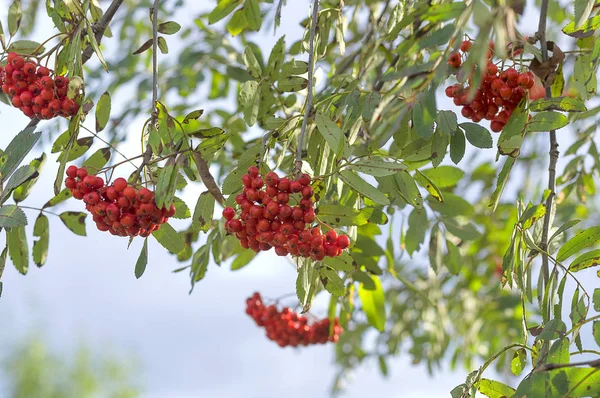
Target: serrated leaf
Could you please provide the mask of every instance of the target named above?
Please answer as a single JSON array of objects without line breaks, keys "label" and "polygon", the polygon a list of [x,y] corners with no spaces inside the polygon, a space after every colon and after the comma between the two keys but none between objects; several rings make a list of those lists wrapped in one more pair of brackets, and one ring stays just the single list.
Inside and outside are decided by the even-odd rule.
[{"label": "serrated leaf", "polygon": [[515,389],[500,382],[484,378],[479,381],[478,386],[478,391],[487,397],[492,398],[500,398],[511,397],[515,394]]},{"label": "serrated leaf", "polygon": [[159,243],[171,253],[176,254],[182,251],[185,247],[185,243],[181,235],[168,223],[164,223],[159,229],[154,231],[152,235]]},{"label": "serrated leaf", "polygon": [[372,290],[367,290],[362,283],[359,286],[358,292],[365,314],[370,325],[374,327],[382,333],[385,329],[386,317],[385,300],[384,293],[380,279],[376,276],[371,276],[376,288]]},{"label": "serrated leaf", "polygon": [[246,28],[248,26],[248,22],[246,14],[243,9],[239,9],[234,12],[231,18],[227,24],[227,30],[231,36],[236,36],[243,32]]},{"label": "serrated leaf", "polygon": [[244,115],[244,119],[249,126],[255,125],[257,119],[259,108],[259,100],[260,96],[259,83],[252,80],[250,80],[243,83],[238,96],[238,100],[243,109]]},{"label": "serrated leaf", "polygon": [[345,286],[343,281],[340,277],[337,272],[331,269],[327,268],[321,268],[320,271],[322,277],[326,278],[325,289],[332,294],[336,296],[340,297],[344,296],[345,292]]},{"label": "serrated leaf", "polygon": [[281,66],[281,72],[284,77],[295,75],[302,75],[308,72],[308,63],[304,61],[294,60],[286,62]]},{"label": "serrated leaf", "polygon": [[173,197],[173,204],[175,207],[175,213],[172,217],[172,218],[179,219],[186,219],[191,217],[191,213],[190,210],[184,201],[177,197]]},{"label": "serrated leaf", "polygon": [[466,143],[465,136],[462,130],[458,129],[451,137],[450,142],[450,157],[453,163],[457,164],[461,161],[464,156],[466,148]]},{"label": "serrated leaf", "polygon": [[343,252],[342,255],[335,257],[326,257],[323,261],[324,264],[338,271],[351,272],[355,270],[357,265],[353,258],[346,252]]},{"label": "serrated leaf", "polygon": [[284,76],[279,79],[277,86],[278,91],[283,92],[297,92],[307,88],[308,86],[308,80],[303,77],[295,76]]},{"label": "serrated leaf", "polygon": [[9,177],[20,164],[40,138],[41,134],[34,132],[35,127],[30,127],[22,131],[14,137],[0,157],[0,176],[5,179]]},{"label": "serrated leaf", "polygon": [[336,155],[341,153],[343,149],[345,137],[342,131],[339,126],[332,121],[328,116],[320,112],[317,112],[315,119],[317,127],[319,131],[331,149]]},{"label": "serrated leaf", "polygon": [[549,240],[549,242],[551,242],[561,234],[567,230],[578,224],[581,220],[571,220],[567,222],[566,222],[557,229],[552,235]]},{"label": "serrated leaf", "polygon": [[37,178],[39,175],[34,166],[28,165],[18,168],[10,177],[4,188],[0,202],[3,203],[9,198],[13,191],[18,187],[34,178]]},{"label": "serrated leaf", "polygon": [[62,221],[67,228],[77,235],[86,236],[85,221],[88,214],[81,212],[68,211],[60,214],[59,216]]},{"label": "serrated leaf", "polygon": [[215,201],[215,199],[208,191],[202,193],[199,197],[196,204],[193,216],[192,225],[191,227],[192,231],[209,231],[213,217]]},{"label": "serrated leaf", "polygon": [[358,226],[366,224],[369,220],[369,214],[366,213],[347,206],[323,204],[319,206],[315,211],[320,220],[332,226],[350,226],[354,225]]},{"label": "serrated leaf", "polygon": [[313,261],[303,261],[302,262],[299,268],[296,283],[296,290],[297,296],[303,308],[303,312],[307,312],[311,307],[317,288],[319,274]]},{"label": "serrated leaf", "polygon": [[437,128],[443,133],[447,135],[452,135],[457,130],[458,126],[457,117],[454,112],[445,110],[440,110],[442,111],[438,111],[436,118]]},{"label": "serrated leaf", "polygon": [[552,130],[556,130],[564,127],[568,125],[569,121],[567,117],[561,113],[550,111],[543,111],[545,112],[540,112],[533,116],[533,117],[529,122],[526,127],[528,132],[546,132]]},{"label": "serrated leaf", "polygon": [[45,153],[41,153],[43,154],[38,158],[33,159],[30,164],[38,175],[34,176],[24,183],[20,185],[14,190],[13,195],[13,200],[17,203],[25,200],[28,196],[31,190],[39,178],[39,172],[45,163],[46,157]]},{"label": "serrated leaf", "polygon": [[172,21],[166,21],[168,22],[159,23],[157,28],[159,33],[170,35],[177,33],[181,28],[180,24],[176,22]]},{"label": "serrated leaf", "polygon": [[460,126],[465,132],[467,140],[475,147],[484,149],[493,147],[493,141],[492,137],[490,133],[487,129],[480,125],[475,123],[468,122],[464,123],[461,123]]},{"label": "serrated leaf", "polygon": [[177,177],[179,176],[177,164],[172,163],[166,165],[160,172],[155,193],[155,199],[156,205],[159,209],[164,207],[169,208],[172,203],[176,188]]},{"label": "serrated leaf", "polygon": [[347,184],[353,189],[362,195],[370,199],[374,202],[381,205],[387,205],[390,203],[389,200],[385,194],[367,182],[355,173],[348,170],[344,170],[339,173],[343,181]]},{"label": "serrated leaf", "polygon": [[16,52],[23,55],[37,55],[42,54],[45,50],[44,46],[37,42],[30,40],[16,40],[11,43],[8,48],[7,52]]},{"label": "serrated leaf", "polygon": [[600,226],[596,226],[587,229],[579,233],[567,241],[559,250],[557,256],[557,261],[563,261],[581,250],[592,245],[596,243],[600,240]]},{"label": "serrated leaf", "polygon": [[209,24],[214,24],[228,15],[239,5],[242,3],[242,0],[220,0],[214,10],[208,15]]},{"label": "serrated leaf", "polygon": [[596,288],[595,290],[594,288],[593,299],[593,303],[594,309],[596,312],[600,312],[600,288]]},{"label": "serrated leaf", "polygon": [[461,239],[466,240],[475,240],[479,238],[481,234],[477,229],[474,224],[470,222],[465,224],[460,224],[454,219],[446,218],[448,219],[444,219],[444,224],[448,232]]},{"label": "serrated leaf", "polygon": [[519,220],[519,222],[524,230],[528,229],[532,227],[536,221],[541,219],[546,213],[546,206],[543,204],[537,204],[539,205],[529,207],[522,215]]},{"label": "serrated leaf", "polygon": [[46,209],[45,208],[54,206],[63,202],[72,197],[72,194],[70,190],[66,188],[64,188],[60,193],[52,198],[47,202],[46,202],[42,208]]},{"label": "serrated leaf", "polygon": [[148,239],[146,238],[145,237],[144,241],[140,254],[137,259],[134,271],[134,274],[137,280],[138,279],[143,275],[144,271],[145,272],[148,260],[148,250],[147,243]]},{"label": "serrated leaf", "polygon": [[435,94],[434,90],[428,90],[420,95],[420,101],[413,104],[412,111],[412,115],[413,127],[419,137],[428,140],[433,134],[433,128],[436,116],[436,110]]},{"label": "serrated leaf", "polygon": [[103,130],[107,124],[109,120],[111,111],[111,98],[109,93],[105,91],[101,96],[97,103],[95,112],[96,124],[96,132],[99,132]]},{"label": "serrated leaf", "polygon": [[272,80],[274,80],[282,67],[283,62],[285,58],[285,36],[282,36],[276,43],[271,51],[265,70],[265,74]]},{"label": "serrated leaf", "polygon": [[15,267],[20,273],[24,275],[28,272],[29,258],[27,239],[24,225],[19,227],[14,227],[7,231],[7,244],[10,257]]},{"label": "serrated leaf", "polygon": [[440,188],[447,188],[452,187],[457,185],[464,175],[464,171],[456,167],[452,166],[438,166],[437,168],[423,169],[418,171],[425,176],[436,185]]},{"label": "serrated leaf", "polygon": [[403,199],[413,206],[418,209],[422,209],[423,203],[422,196],[414,179],[407,171],[403,171],[394,175],[394,179],[401,194]]},{"label": "serrated leaf", "polygon": [[400,171],[407,170],[407,166],[401,163],[389,162],[377,157],[371,158],[362,158],[358,161],[350,165],[350,168],[356,171],[378,177],[392,175]]},{"label": "serrated leaf", "polygon": [[445,192],[444,197],[444,201],[445,202],[441,203],[435,200],[428,200],[429,204],[432,210],[436,211],[444,215],[452,217],[459,216],[469,216],[473,214],[475,210],[473,206],[466,200],[459,196]]},{"label": "serrated leaf", "polygon": [[192,260],[191,270],[192,288],[196,282],[200,281],[205,277],[208,267],[210,252],[208,245],[202,245],[194,254]]},{"label": "serrated leaf", "polygon": [[527,352],[524,348],[520,348],[515,352],[511,361],[511,371],[513,375],[517,376],[522,373],[526,364],[527,356]]},{"label": "serrated leaf", "polygon": [[33,237],[39,237],[38,241],[34,239],[32,253],[34,262],[39,268],[45,264],[48,254],[49,244],[49,223],[48,218],[44,214],[40,213],[35,222],[34,226]]},{"label": "serrated leaf", "polygon": [[204,111],[203,109],[199,109],[188,113],[185,117],[182,122],[182,124],[189,124],[190,121],[199,119],[202,115],[203,115]]},{"label": "serrated leaf", "polygon": [[600,16],[595,16],[582,23],[578,26],[576,21],[571,22],[562,29],[563,33],[572,37],[579,38],[583,38],[591,36],[596,30],[600,29]]},{"label": "serrated leaf", "polygon": [[449,272],[454,275],[458,275],[463,264],[463,261],[458,247],[448,240],[446,240],[446,244],[448,251],[446,258],[445,264]]},{"label": "serrated leaf", "polygon": [[[95,33],[94,32],[91,24],[87,23],[86,24],[86,28],[88,40],[91,45],[103,68],[107,73],[108,71],[108,67],[98,43],[95,37]],[[73,98],[70,95],[69,98]]]},{"label": "serrated leaf", "polygon": [[246,249],[241,252],[233,261],[231,265],[231,270],[233,271],[238,270],[246,266],[256,257],[257,253],[256,253],[251,250]]},{"label": "serrated leaf", "polygon": [[22,18],[22,11],[21,0],[14,0],[10,6],[8,10],[8,30],[11,37],[15,36],[19,28]]},{"label": "serrated leaf", "polygon": [[0,228],[11,228],[16,227],[23,226],[27,225],[27,219],[25,214],[22,209],[15,205],[6,205],[1,207],[0,208]]},{"label": "serrated leaf", "polygon": [[2,277],[3,273],[5,269],[6,260],[8,252],[8,248],[9,247],[5,246],[0,255],[0,280]]},{"label": "serrated leaf", "polygon": [[574,112],[583,112],[587,111],[585,104],[580,100],[575,98],[567,97],[558,97],[554,98],[542,98],[531,102],[529,106],[530,111],[534,112],[551,111]]}]

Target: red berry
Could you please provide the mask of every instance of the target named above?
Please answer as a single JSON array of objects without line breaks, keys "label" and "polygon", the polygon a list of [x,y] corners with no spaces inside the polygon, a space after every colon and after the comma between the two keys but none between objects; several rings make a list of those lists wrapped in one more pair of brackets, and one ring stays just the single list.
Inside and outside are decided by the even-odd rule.
[{"label": "red berry", "polygon": [[40,94],[41,98],[45,101],[50,101],[54,99],[54,94],[53,90],[47,89],[43,89]]},{"label": "red berry", "polygon": [[66,170],[66,175],[71,178],[76,178],[78,174],[78,170],[77,166],[73,165],[70,165]]},{"label": "red berry", "polygon": [[297,181],[292,181],[290,184],[290,191],[293,193],[297,193],[301,191],[302,189],[302,185]]},{"label": "red berry", "polygon": [[58,88],[65,88],[67,87],[69,83],[69,79],[67,77],[61,76],[56,76],[54,80],[55,82],[55,86]]},{"label": "red berry", "polygon": [[505,85],[499,91],[499,92],[501,96],[504,100],[509,100],[512,95],[513,91],[510,87]]},{"label": "red berry", "polygon": [[123,191],[123,195],[131,201],[132,201],[136,198],[137,194],[137,193],[136,189],[130,186],[127,186]]},{"label": "red berry", "polygon": [[297,221],[300,220],[302,220],[304,216],[304,213],[302,209],[298,207],[294,207],[293,211],[292,212],[292,218]]},{"label": "red berry", "polygon": [[289,179],[285,178],[281,178],[277,186],[280,191],[283,192],[289,192],[290,188],[290,183]]},{"label": "red berry", "polygon": [[113,182],[113,186],[117,192],[123,192],[128,185],[127,180],[126,180],[123,178],[118,178]]},{"label": "red berry", "polygon": [[[272,171],[268,173],[267,173],[265,177],[265,181],[267,186],[270,187],[276,187],[279,181],[279,179],[278,174]],[[273,195],[268,195],[271,196],[275,196]]]},{"label": "red berry", "polygon": [[450,98],[454,97],[453,88],[453,86],[449,86],[445,88],[445,95]]},{"label": "red berry", "polygon": [[26,62],[23,67],[23,71],[28,75],[34,75],[36,71],[36,64],[30,61],[28,62]]},{"label": "red berry", "polygon": [[52,90],[54,87],[55,86],[54,81],[51,77],[47,76],[45,76],[40,79],[40,84],[43,88]]},{"label": "red berry", "polygon": [[311,177],[307,174],[304,173],[300,175],[297,180],[302,186],[307,186],[309,185],[311,181]]},{"label": "red berry", "polygon": [[254,178],[259,176],[260,171],[259,171],[258,167],[254,166],[252,166],[248,168],[248,174],[252,177]]},{"label": "red berry", "polygon": [[493,120],[490,125],[491,130],[494,132],[499,132],[503,129],[505,124],[502,122],[498,120]]},{"label": "red berry", "polygon": [[467,52],[471,49],[472,45],[472,42],[467,40],[466,40],[461,43],[460,50],[463,52]]},{"label": "red berry", "polygon": [[154,195],[153,192],[148,189],[144,187],[142,187],[137,193],[137,198],[143,203],[148,203],[154,199]]},{"label": "red berry", "polygon": [[335,230],[329,230],[325,235],[326,241],[331,244],[336,243],[337,241],[338,236]]},{"label": "red berry", "polygon": [[349,237],[345,235],[339,235],[336,242],[337,242],[337,246],[341,249],[345,249],[345,248],[349,247],[350,243]]},{"label": "red berry", "polygon": [[530,84],[530,77],[525,72],[524,74],[520,74],[518,77],[517,82],[519,86],[525,89],[528,89]]},{"label": "red berry", "polygon": [[39,77],[48,76],[49,76],[50,72],[50,71],[48,68],[41,66],[37,68],[37,74]]},{"label": "red berry", "polygon": [[14,68],[19,69],[23,68],[25,62],[23,58],[19,56],[15,56],[17,57],[14,57],[11,63],[12,64]]},{"label": "red berry", "polygon": [[231,207],[226,207],[223,211],[223,217],[227,220],[232,220],[235,216],[235,210]]},{"label": "red berry", "polygon": [[277,202],[281,204],[287,204],[289,201],[289,194],[285,192],[279,192],[277,195]]},{"label": "red berry", "polygon": [[70,189],[74,189],[77,185],[77,184],[76,180],[72,177],[67,177],[65,180],[65,184],[66,188]]},{"label": "red berry", "polygon": [[252,188],[259,189],[262,187],[263,187],[264,183],[263,179],[259,177],[253,178],[251,184]]},{"label": "red berry", "polygon": [[450,56],[447,63],[451,66],[451,67],[456,68],[460,67],[462,62],[461,59],[460,54],[456,52],[453,52]]},{"label": "red berry", "polygon": [[79,177],[79,179],[83,180],[88,174],[87,170],[84,168],[79,168],[77,171],[77,177]]},{"label": "red berry", "polygon": [[466,118],[470,118],[473,116],[474,112],[474,111],[470,106],[466,106],[462,108],[461,112],[462,116]]}]

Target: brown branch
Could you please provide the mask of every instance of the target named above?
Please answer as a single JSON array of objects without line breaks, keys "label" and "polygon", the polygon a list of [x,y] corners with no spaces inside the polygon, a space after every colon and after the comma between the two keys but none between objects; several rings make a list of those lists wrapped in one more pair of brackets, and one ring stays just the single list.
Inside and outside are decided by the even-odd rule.
[{"label": "brown branch", "polygon": [[225,200],[214,178],[210,172],[208,165],[204,159],[199,151],[194,151],[192,155],[193,159],[195,163],[202,181],[210,193],[221,206],[224,206]]},{"label": "brown branch", "polygon": [[315,49],[314,48],[314,44],[318,19],[318,0],[313,0],[313,6],[311,24],[309,38],[309,48],[308,71],[308,81],[307,94],[304,118],[298,140],[294,170],[294,174],[298,173],[301,169],[302,163],[302,151],[304,138],[306,134],[307,124],[312,112],[313,92],[314,56]]}]

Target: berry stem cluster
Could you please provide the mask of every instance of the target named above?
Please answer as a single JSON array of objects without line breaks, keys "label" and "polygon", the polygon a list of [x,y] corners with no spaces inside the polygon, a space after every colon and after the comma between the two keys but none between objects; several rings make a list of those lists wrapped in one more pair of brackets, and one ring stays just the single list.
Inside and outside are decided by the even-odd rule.
[{"label": "berry stem cluster", "polygon": [[265,328],[267,337],[271,340],[275,341],[281,347],[291,346],[296,347],[300,345],[305,346],[312,344],[324,344],[328,342],[337,342],[343,330],[339,323],[337,317],[333,326],[333,333],[330,335],[330,329],[331,323],[329,318],[325,318],[317,321],[311,324],[308,323],[308,318],[293,311],[287,307],[279,311],[275,305],[265,306],[260,293],[254,293],[251,297],[246,300],[246,313],[252,317],[258,326]]},{"label": "berry stem cluster", "polygon": [[66,171],[67,177],[64,185],[71,190],[74,198],[82,200],[86,203],[86,208],[92,215],[97,227],[100,231],[109,231],[112,235],[133,237],[138,235],[144,237],[149,236],[153,231],[157,230],[175,214],[175,208],[172,204],[169,209],[164,208],[160,209],[156,206],[154,199],[154,192],[144,187],[137,189],[131,185],[123,178],[117,178],[109,187],[102,178],[94,175],[88,175],[87,169],[69,165]]},{"label": "berry stem cluster", "polygon": [[[316,219],[314,207],[314,192],[310,184],[312,179],[306,174],[302,174],[295,180],[291,180],[286,177],[281,178],[274,172],[269,172],[262,178],[257,167],[252,166],[242,178],[244,189],[235,199],[241,211],[236,219],[236,209],[227,206],[223,211],[223,215],[226,220],[225,227],[228,232],[236,235],[243,247],[252,249],[256,252],[269,250],[274,247],[277,254],[283,256],[290,254],[304,257],[319,261],[327,257],[339,256],[350,244],[349,236],[339,235],[332,229],[323,234],[319,226],[312,226]],[[289,206],[290,201],[296,201],[296,206]]]},{"label": "berry stem cluster", "polygon": [[55,73],[46,67],[36,65],[35,61],[31,59],[27,60],[12,51],[7,58],[8,64],[0,68],[0,82],[3,92],[11,98],[12,104],[30,118],[51,119],[58,116],[69,117],[75,115],[79,109],[79,105],[67,96],[69,80],[66,76],[51,76]]}]

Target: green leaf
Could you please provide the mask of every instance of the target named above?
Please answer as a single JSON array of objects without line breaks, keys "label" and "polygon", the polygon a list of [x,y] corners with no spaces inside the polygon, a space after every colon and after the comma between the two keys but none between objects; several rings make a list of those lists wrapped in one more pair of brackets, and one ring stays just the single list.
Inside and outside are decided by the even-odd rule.
[{"label": "green leaf", "polygon": [[8,52],[16,52],[20,54],[27,55],[37,55],[42,54],[45,50],[44,46],[37,42],[29,40],[16,40],[11,43],[8,48]]},{"label": "green leaf", "polygon": [[328,266],[337,271],[351,272],[355,270],[357,266],[356,262],[354,260],[347,252],[343,252],[342,255],[335,257],[325,257],[323,263]]},{"label": "green leaf", "polygon": [[597,266],[600,262],[600,250],[592,250],[594,251],[587,252],[581,255],[574,260],[569,267],[569,270],[575,272],[592,267]]},{"label": "green leaf", "polygon": [[506,385],[500,382],[484,378],[479,381],[478,386],[478,391],[485,396],[491,398],[501,398],[512,397],[516,391],[511,387]]},{"label": "green leaf", "polygon": [[43,208],[52,207],[63,202],[72,197],[72,193],[69,189],[65,188],[57,195],[52,198],[47,202],[44,204]]},{"label": "green leaf", "polygon": [[30,127],[22,131],[14,137],[0,157],[0,176],[5,179],[9,177],[20,164],[40,138],[41,133],[34,133],[35,127]]},{"label": "green leaf", "polygon": [[345,295],[345,288],[344,281],[340,277],[337,272],[331,269],[327,268],[321,268],[320,271],[322,277],[326,279],[326,284],[324,281],[325,288],[327,291],[336,296],[341,297]]},{"label": "green leaf", "polygon": [[228,15],[239,5],[242,3],[242,0],[220,0],[217,5],[215,9],[208,15],[209,24],[214,24]]},{"label": "green leaf", "polygon": [[571,367],[542,372],[533,373],[520,383],[514,396],[519,397],[597,397],[600,393],[600,372],[597,368],[587,367],[583,368],[579,367]]},{"label": "green leaf", "polygon": [[566,222],[557,229],[552,235],[549,240],[549,242],[551,242],[561,234],[567,230],[578,224],[581,220],[571,220]]},{"label": "green leaf", "polygon": [[203,245],[193,254],[191,269],[192,287],[193,289],[194,284],[204,278],[206,274],[208,267],[210,252],[208,245]]},{"label": "green leaf", "polygon": [[362,158],[358,161],[356,163],[352,163],[350,166],[353,170],[374,176],[379,177],[385,176],[392,175],[400,171],[406,170],[407,166],[401,163],[389,162],[385,161],[377,156],[373,158]]},{"label": "green leaf", "polygon": [[278,81],[277,87],[278,91],[283,92],[297,92],[302,90],[308,87],[308,80],[303,77],[295,76],[282,76]]},{"label": "green leaf", "polygon": [[159,209],[164,207],[169,208],[172,203],[176,188],[177,177],[179,176],[178,169],[178,165],[173,163],[167,163],[163,169],[160,172],[155,193],[155,199],[156,205]]},{"label": "green leaf", "polygon": [[243,32],[248,25],[248,21],[243,8],[236,10],[227,24],[227,29],[231,36],[236,36]]},{"label": "green leaf", "polygon": [[340,172],[340,176],[345,183],[347,184],[353,189],[362,195],[370,199],[374,202],[381,205],[387,205],[390,203],[388,199],[385,194],[380,191],[376,188],[364,180],[354,172],[346,170]]},{"label": "green leaf", "polygon": [[243,8],[248,24],[249,28],[255,31],[259,31],[262,23],[262,16],[259,5],[258,0],[246,0]]},{"label": "green leaf", "polygon": [[153,41],[152,39],[149,39],[141,45],[137,50],[132,53],[132,55],[136,55],[140,54],[144,52],[152,47]]},{"label": "green leaf", "polygon": [[594,321],[593,324],[593,335],[597,345],[600,346],[600,321]]},{"label": "green leaf", "polygon": [[109,161],[111,157],[111,147],[104,147],[106,148],[101,148],[96,151],[87,159],[83,162],[82,167],[84,167],[91,173],[96,173],[104,167]]},{"label": "green leaf", "polygon": [[8,12],[8,30],[11,37],[15,36],[19,28],[22,18],[22,11],[21,0],[14,0],[10,6]]},{"label": "green leaf", "polygon": [[173,197],[173,204],[175,207],[175,213],[172,217],[172,218],[179,219],[186,219],[191,217],[191,213],[190,210],[184,201],[177,197]]},{"label": "green leaf", "polygon": [[437,167],[442,162],[446,155],[451,136],[444,134],[438,129],[435,133],[433,139],[432,146],[431,150],[432,150],[431,156],[432,160],[432,166]]},{"label": "green leaf", "polygon": [[385,299],[384,293],[380,279],[376,276],[371,276],[371,278],[375,284],[375,290],[367,290],[362,283],[359,286],[358,292],[365,314],[370,325],[374,327],[382,333],[385,329],[386,318]]},{"label": "green leaf", "polygon": [[529,106],[529,110],[533,112],[552,111],[575,112],[582,112],[587,111],[585,104],[580,100],[575,98],[567,97],[558,97],[554,98],[542,98],[531,102]]},{"label": "green leaf", "polygon": [[339,126],[332,121],[328,116],[320,112],[317,112],[315,119],[317,127],[319,131],[331,149],[336,155],[340,154],[343,149],[345,137],[342,131]]},{"label": "green leaf", "polygon": [[591,36],[596,30],[600,29],[600,16],[594,16],[578,26],[576,21],[574,21],[565,26],[562,30],[564,34],[577,38],[583,38]]},{"label": "green leaf", "polygon": [[32,254],[34,263],[39,267],[43,266],[47,260],[49,245],[49,222],[47,216],[41,213],[40,213],[35,222],[34,226],[33,237],[38,237],[40,239],[34,240]]},{"label": "green leaf", "polygon": [[239,102],[242,107],[244,114],[244,119],[249,126],[255,125],[257,119],[259,108],[259,98],[260,96],[259,83],[255,81],[250,80],[243,83],[240,89],[238,97]]},{"label": "green leaf", "polygon": [[596,0],[574,0],[574,19],[575,27],[580,27],[589,17],[593,9]]},{"label": "green leaf", "polygon": [[5,202],[16,188],[39,176],[39,174],[36,170],[34,166],[30,165],[26,165],[18,168],[10,177],[6,185],[2,194],[1,203]]},{"label": "green leaf", "polygon": [[285,58],[285,36],[282,36],[277,42],[273,48],[270,54],[268,62],[265,69],[265,73],[271,80],[275,80],[275,79],[279,72],[282,67],[283,62]]},{"label": "green leaf", "polygon": [[16,203],[20,202],[24,200],[28,197],[31,190],[39,178],[39,173],[41,169],[45,163],[46,159],[45,153],[41,153],[43,154],[38,158],[33,159],[30,164],[38,174],[37,176],[33,177],[26,182],[22,184],[15,189],[13,194],[13,198]]},{"label": "green leaf", "polygon": [[413,177],[406,171],[402,171],[394,175],[394,179],[398,187],[399,191],[402,195],[403,199],[416,208],[421,209],[423,205],[423,202],[421,194]]},{"label": "green leaf", "polygon": [[105,91],[101,96],[97,103],[95,112],[96,126],[96,132],[99,132],[103,130],[107,124],[109,120],[111,111],[111,98],[109,93]]},{"label": "green leaf", "polygon": [[207,232],[210,228],[213,217],[214,212],[215,198],[207,191],[201,194],[198,199],[194,211],[192,223],[191,230],[196,232],[201,231]]},{"label": "green leaf", "polygon": [[448,218],[444,220],[444,224],[448,232],[461,239],[466,240],[474,240],[478,239],[481,235],[473,223],[460,224],[453,219]]},{"label": "green leaf", "polygon": [[491,135],[489,131],[481,125],[475,123],[467,122],[465,123],[461,123],[460,126],[465,132],[467,140],[475,147],[484,149],[487,148],[492,148],[493,144],[493,140]]},{"label": "green leaf", "polygon": [[450,157],[453,163],[457,164],[461,161],[465,154],[466,146],[465,136],[462,130],[458,129],[451,137],[450,144]]},{"label": "green leaf", "polygon": [[10,257],[15,267],[20,273],[24,275],[28,272],[29,260],[28,244],[24,225],[19,227],[14,227],[7,231],[7,243]]},{"label": "green leaf", "polygon": [[520,152],[521,145],[523,141],[524,129],[528,118],[528,114],[525,110],[526,101],[522,100],[516,107],[501,133],[498,139],[498,150],[500,154],[512,157],[516,157]]},{"label": "green leaf", "polygon": [[527,132],[546,132],[552,130],[556,130],[566,126],[569,124],[568,118],[564,115],[560,113],[551,111],[546,111],[535,114],[527,126]]},{"label": "green leaf", "polygon": [[186,115],[182,122],[182,124],[189,124],[190,121],[199,119],[202,115],[203,115],[204,111],[203,109],[199,109],[190,112]]},{"label": "green leaf", "polygon": [[440,202],[444,202],[444,198],[442,193],[438,186],[430,179],[422,173],[417,169],[415,176],[415,181],[427,190],[434,198]]},{"label": "green leaf", "polygon": [[158,32],[163,34],[170,35],[177,33],[181,28],[180,24],[176,22],[172,21],[169,21],[158,24]]},{"label": "green leaf", "polygon": [[436,200],[429,199],[429,204],[432,210],[436,211],[444,215],[452,217],[459,216],[469,216],[473,214],[475,210],[471,204],[466,200],[459,196],[445,192],[444,197],[444,201],[445,202],[441,203]]},{"label": "green leaf", "polygon": [[233,271],[238,270],[244,267],[250,263],[256,256],[257,253],[256,253],[251,250],[246,249],[241,252],[234,260],[231,265],[231,270]]},{"label": "green leaf", "polygon": [[358,282],[367,290],[374,290],[378,287],[377,286],[374,281],[371,277],[370,275],[363,271],[358,270],[353,272],[352,271],[352,276],[353,280]]},{"label": "green leaf", "polygon": [[419,102],[414,102],[412,109],[412,113],[413,127],[419,137],[428,140],[433,134],[433,129],[436,113],[435,90],[427,90],[419,96],[420,98]]},{"label": "green leaf", "polygon": [[81,212],[68,211],[60,214],[59,216],[67,228],[77,235],[86,236],[85,223],[86,218],[88,214]]},{"label": "green leaf", "polygon": [[596,226],[587,229],[579,233],[567,241],[559,250],[557,256],[557,261],[563,261],[581,250],[592,245],[596,243],[600,240],[600,226]]},{"label": "green leaf", "polygon": [[316,293],[319,277],[319,273],[314,262],[306,260],[303,260],[299,268],[296,284],[296,290],[297,296],[303,308],[303,313],[309,310],[312,304],[312,302]]},{"label": "green leaf", "polygon": [[354,225],[359,226],[366,224],[369,220],[369,214],[360,210],[357,210],[348,206],[324,204],[317,207],[315,211],[320,220],[332,226],[338,227],[339,226],[350,226]]},{"label": "green leaf", "polygon": [[168,54],[169,48],[168,50],[168,45],[164,37],[160,36],[159,36],[157,40],[158,47],[161,53],[164,54]]},{"label": "green leaf", "polygon": [[566,326],[564,322],[558,319],[551,319],[545,326],[542,332],[538,337],[540,339],[553,340],[562,337],[566,331]]},{"label": "green leaf", "polygon": [[594,288],[593,299],[593,303],[594,309],[596,312],[600,312],[600,288],[596,288],[595,290]]},{"label": "green leaf", "polygon": [[437,112],[436,122],[439,130],[443,133],[450,136],[457,130],[458,126],[457,117],[455,113],[451,111],[443,110]]},{"label": "green leaf", "polygon": [[5,246],[0,255],[0,280],[2,277],[3,273],[5,269],[5,265],[8,252],[8,247]]},{"label": "green leaf", "polygon": [[438,166],[437,168],[433,168],[420,170],[418,171],[425,176],[431,181],[439,188],[447,188],[452,187],[457,185],[464,175],[464,171],[456,167],[452,166]]},{"label": "green leaf", "polygon": [[520,217],[519,222],[522,226],[523,229],[527,229],[531,228],[536,221],[541,219],[546,213],[546,206],[543,204],[537,204],[539,205],[529,207]]},{"label": "green leaf", "polygon": [[492,194],[488,206],[493,213],[496,209],[498,204],[509,177],[510,173],[515,162],[515,158],[511,157],[508,157],[501,170],[499,174],[497,179],[496,188]]},{"label": "green leaf", "polygon": [[147,264],[148,260],[148,250],[147,243],[148,239],[146,238],[145,237],[144,242],[140,254],[136,262],[134,273],[135,277],[138,279],[143,275],[146,269]]},{"label": "green leaf", "polygon": [[15,205],[6,205],[1,207],[0,208],[0,228],[11,228],[16,227],[23,226],[27,225],[27,219],[25,214],[22,209]]},{"label": "green leaf", "polygon": [[[95,33],[90,23],[86,23],[87,38],[90,43],[104,70],[108,73],[108,67],[98,43],[95,37]],[[69,95],[70,99],[72,97]]]},{"label": "green leaf", "polygon": [[526,364],[527,358],[527,352],[524,348],[520,348],[515,352],[511,361],[511,371],[513,375],[517,376],[522,373]]},{"label": "green leaf", "polygon": [[185,243],[181,236],[169,223],[164,223],[166,224],[162,224],[161,228],[153,232],[152,235],[161,245],[172,253],[176,254],[182,251],[185,247]]},{"label": "green leaf", "polygon": [[415,251],[418,251],[425,238],[425,235],[429,227],[428,219],[425,210],[413,209],[408,218],[408,228],[405,239],[405,248],[407,252],[411,257]]},{"label": "green leaf", "polygon": [[308,72],[308,63],[304,61],[294,60],[286,62],[281,66],[281,70],[282,76],[302,75]]},{"label": "green leaf", "polygon": [[446,240],[446,244],[448,251],[446,258],[445,264],[449,272],[454,275],[458,275],[463,264],[463,261],[459,251],[458,247],[448,240]]},{"label": "green leaf", "polygon": [[256,78],[260,78],[262,74],[262,70],[261,66],[252,49],[251,46],[246,46],[243,57],[244,63],[248,71],[252,77]]}]

